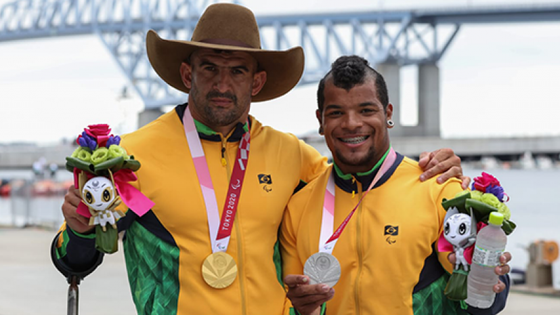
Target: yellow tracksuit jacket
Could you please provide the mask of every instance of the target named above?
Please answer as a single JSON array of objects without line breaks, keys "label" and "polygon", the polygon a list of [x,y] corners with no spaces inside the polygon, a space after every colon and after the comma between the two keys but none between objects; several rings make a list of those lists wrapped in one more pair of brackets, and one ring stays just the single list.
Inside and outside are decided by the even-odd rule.
[{"label": "yellow tracksuit jacket", "polygon": [[[447,274],[441,266],[444,265],[450,272],[452,268],[446,258],[448,253],[437,255],[434,246],[441,232],[445,211],[441,205],[442,198],[450,198],[462,190],[459,179],[452,179],[442,185],[437,184],[434,178],[424,182],[418,181],[422,171],[414,160],[398,155],[397,161],[366,196],[352,217],[335,246],[333,254],[341,264],[341,278],[335,286],[335,297],[327,303],[326,314],[354,314],[413,315],[413,293],[422,295],[418,303],[433,302],[442,304],[443,310],[453,309],[453,313],[447,312],[441,314],[461,313],[459,305],[449,305],[442,293]],[[293,196],[288,205],[281,231],[282,255],[285,274],[303,274],[303,266],[307,258],[318,251],[324,195],[328,178],[334,168],[330,167],[324,173]],[[334,171],[336,177],[334,231],[347,216],[360,199],[375,174],[342,178]],[[428,309],[426,304],[416,314],[439,314],[437,309]]]},{"label": "yellow tracksuit jacket", "polygon": [[[229,287],[222,289],[211,288],[204,281],[201,274],[201,266],[206,257],[212,253],[205,205],[181,121],[186,106],[182,105],[135,132],[123,137],[122,146],[141,163],[136,186],[156,204],[147,214],[139,218],[129,211],[124,219],[119,221],[119,229],[126,230],[124,246],[128,275],[134,300],[139,314],[281,314],[289,311],[284,289],[278,279],[274,256],[279,228],[285,208],[295,189],[303,182],[310,182],[326,168],[326,159],[311,147],[293,136],[261,125],[255,118],[250,118],[251,141],[248,165],[227,253],[238,263],[238,277]],[[239,124],[232,134],[225,137],[198,123],[197,127],[210,171],[221,216],[243,126]],[[67,265],[88,265],[77,252],[83,250],[86,238],[63,228],[59,234],[58,251],[61,260]],[[75,247],[81,242],[82,246],[79,250]]]}]

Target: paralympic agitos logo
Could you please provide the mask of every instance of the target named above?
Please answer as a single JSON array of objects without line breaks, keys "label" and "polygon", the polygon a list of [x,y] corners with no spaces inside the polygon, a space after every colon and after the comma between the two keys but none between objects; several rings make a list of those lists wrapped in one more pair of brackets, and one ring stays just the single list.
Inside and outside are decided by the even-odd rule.
[{"label": "paralympic agitos logo", "polygon": [[241,184],[241,182],[238,178],[236,183],[231,185],[232,189],[236,190],[240,188]]},{"label": "paralympic agitos logo", "polygon": [[399,231],[399,227],[398,226],[386,225],[384,231],[384,235],[388,235],[386,239],[386,241],[390,244],[394,244],[396,241],[395,237],[398,236]]},{"label": "paralympic agitos logo", "polygon": [[267,193],[268,192],[272,191],[272,187],[269,185],[272,185],[272,179],[270,174],[258,174],[259,185],[260,183],[263,187],[263,191],[264,189]]}]

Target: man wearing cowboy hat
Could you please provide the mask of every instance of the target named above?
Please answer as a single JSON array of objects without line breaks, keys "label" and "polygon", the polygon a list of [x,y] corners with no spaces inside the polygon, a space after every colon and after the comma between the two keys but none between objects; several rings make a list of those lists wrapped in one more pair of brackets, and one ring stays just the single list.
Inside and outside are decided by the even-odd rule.
[{"label": "man wearing cowboy hat", "polygon": [[[160,77],[170,85],[189,94],[187,104],[180,105],[137,131],[123,137],[122,145],[142,163],[136,186],[156,205],[141,218],[130,212],[118,222],[119,230],[126,230],[124,245],[128,274],[134,301],[139,314],[279,314],[290,311],[283,286],[278,275],[277,234],[287,202],[295,191],[321,173],[327,166],[325,158],[294,136],[264,126],[249,114],[251,102],[264,101],[276,98],[290,91],[300,79],[304,66],[303,50],[299,46],[282,52],[261,50],[257,23],[251,11],[241,6],[230,4],[216,4],[208,7],[200,19],[189,41],[163,40],[153,30],[147,33],[147,49],[150,62]],[[94,249],[90,225],[75,211],[80,200],[74,189],[70,188],[62,208],[66,223],[57,236],[56,263],[61,268],[84,270],[93,266],[101,254]],[[459,159],[448,149],[434,153],[422,161],[429,169],[425,174],[428,178],[443,171],[442,179],[461,175]]]}]

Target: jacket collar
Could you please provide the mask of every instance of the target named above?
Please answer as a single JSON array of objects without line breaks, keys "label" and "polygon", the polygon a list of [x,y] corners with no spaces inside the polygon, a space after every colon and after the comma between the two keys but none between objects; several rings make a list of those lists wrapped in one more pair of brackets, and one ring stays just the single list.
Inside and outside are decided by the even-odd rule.
[{"label": "jacket collar", "polygon": [[[388,155],[389,149],[372,169],[366,172],[353,174],[344,174],[333,161],[333,171],[335,183],[338,187],[346,192],[350,193],[358,191],[358,181],[361,185],[362,191],[367,189],[377,174],[381,165]],[[403,156],[398,153],[395,162],[383,176],[379,180],[372,189],[378,187],[384,183],[389,179],[403,159]]]}]

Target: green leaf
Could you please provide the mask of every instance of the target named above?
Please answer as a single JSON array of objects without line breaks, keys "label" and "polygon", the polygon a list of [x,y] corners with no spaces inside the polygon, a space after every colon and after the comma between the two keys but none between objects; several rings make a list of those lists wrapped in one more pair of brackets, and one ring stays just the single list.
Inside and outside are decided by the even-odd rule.
[{"label": "green leaf", "polygon": [[69,172],[73,172],[74,171],[74,167],[67,163],[66,164],[65,168],[66,166],[66,168]]},{"label": "green leaf", "polygon": [[119,167],[124,163],[124,159],[121,155],[121,157],[114,158],[103,162],[98,164],[94,166],[95,173],[97,174],[102,171],[107,171],[105,170],[111,169],[113,172],[113,167]]},{"label": "green leaf", "polygon": [[506,235],[507,235],[511,234],[516,227],[516,224],[513,222],[508,220],[504,220],[502,225],[502,229],[503,229]]},{"label": "green leaf", "polygon": [[93,173],[93,164],[89,163],[90,162],[85,162],[77,158],[71,157],[66,157],[67,163],[66,162],[66,167],[68,170],[73,172],[73,169],[76,168],[89,172]]},{"label": "green leaf", "polygon": [[442,202],[442,206],[443,206],[445,210],[447,210],[452,207],[456,207],[459,211],[461,213],[463,213],[470,214],[465,207],[465,204],[466,200],[470,198],[470,193],[465,193],[467,194],[464,194],[449,200],[444,198]]},{"label": "green leaf", "polygon": [[106,224],[106,231],[104,231],[100,225],[96,225],[95,229],[96,237],[95,243],[95,247],[98,251],[109,254],[116,252],[118,249],[118,242],[117,244],[118,237],[118,233],[117,229],[114,229],[110,224]]},{"label": "green leaf", "polygon": [[444,293],[448,299],[458,301],[465,300],[467,297],[467,280],[468,272],[463,270],[462,268],[454,270],[451,276],[448,281],[447,285],[444,291]]},{"label": "green leaf", "polygon": [[473,211],[475,215],[477,222],[483,221],[484,222],[488,222],[488,217],[490,213],[494,211],[498,211],[498,209],[487,204],[483,202],[473,199],[468,199],[465,203],[466,208],[473,208]]},{"label": "green leaf", "polygon": [[133,159],[133,158],[131,159],[127,159],[122,167],[124,169],[129,169],[133,171],[137,171],[140,167],[141,165],[139,161]]}]

